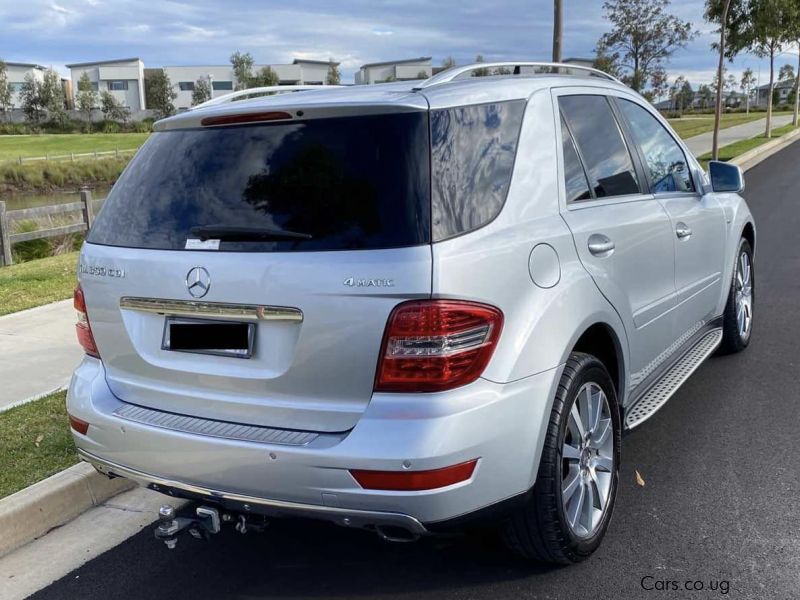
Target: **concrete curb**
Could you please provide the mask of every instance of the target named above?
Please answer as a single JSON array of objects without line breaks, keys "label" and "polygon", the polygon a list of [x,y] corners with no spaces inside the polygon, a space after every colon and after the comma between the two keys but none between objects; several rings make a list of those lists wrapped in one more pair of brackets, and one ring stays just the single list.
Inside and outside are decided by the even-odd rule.
[{"label": "concrete curb", "polygon": [[70,521],[91,507],[99,505],[112,496],[134,487],[134,483],[125,479],[110,479],[100,474],[89,464],[82,462],[1,500],[0,501],[0,557],[25,544],[45,534],[50,530]]},{"label": "concrete curb", "polygon": [[743,171],[749,170],[783,149],[795,141],[800,135],[800,127],[780,137],[759,146],[732,159],[731,163],[740,166]]},{"label": "concrete curb", "polygon": [[28,398],[14,402],[8,405],[0,407],[0,414],[14,408],[39,400],[54,393],[64,391],[68,389],[68,385],[62,385],[52,390],[37,394]]}]

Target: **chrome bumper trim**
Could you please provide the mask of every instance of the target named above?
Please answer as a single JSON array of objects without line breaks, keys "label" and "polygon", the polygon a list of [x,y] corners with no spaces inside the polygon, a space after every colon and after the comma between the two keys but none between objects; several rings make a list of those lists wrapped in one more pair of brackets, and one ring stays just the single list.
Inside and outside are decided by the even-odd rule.
[{"label": "chrome bumper trim", "polygon": [[274,306],[205,302],[181,300],[134,297],[121,297],[119,308],[161,314],[200,317],[220,317],[262,321],[280,321],[303,322],[303,312],[297,308]]},{"label": "chrome bumper trim", "polygon": [[418,536],[427,535],[428,531],[420,521],[408,515],[398,513],[341,508],[276,500],[214,490],[182,482],[174,481],[126,467],[101,458],[79,448],[77,452],[81,459],[91,464],[101,473],[126,478],[152,490],[173,496],[194,499],[207,499],[221,504],[229,509],[271,516],[298,516],[329,521],[341,526],[371,529],[390,526],[403,528]]}]

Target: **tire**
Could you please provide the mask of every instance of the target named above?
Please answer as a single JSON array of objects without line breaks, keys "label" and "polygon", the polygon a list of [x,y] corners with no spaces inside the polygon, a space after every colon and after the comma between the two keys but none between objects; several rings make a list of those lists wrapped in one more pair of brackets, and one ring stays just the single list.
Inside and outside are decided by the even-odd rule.
[{"label": "tire", "polygon": [[[618,485],[618,472],[621,437],[621,421],[615,388],[605,366],[596,357],[582,353],[572,353],[565,366],[554,401],[535,484],[529,502],[511,515],[504,528],[504,536],[508,545],[519,554],[528,559],[561,564],[577,563],[587,558],[599,547],[610,522]],[[598,432],[608,426],[603,446],[604,460],[614,459],[607,473],[598,466],[589,484],[592,492],[602,493],[599,481],[602,477],[607,496],[602,516],[596,517],[592,531],[580,531],[581,509],[574,525],[570,521],[580,489],[568,496],[568,504],[564,505],[562,486],[565,482],[571,482],[576,468],[579,477],[592,476],[584,473],[586,449],[580,451],[580,459],[563,456],[575,454],[564,443],[576,443],[575,428],[571,413],[575,404],[580,417],[587,386],[593,398],[596,388],[604,393],[609,411],[601,410],[604,417],[596,421]],[[594,515],[596,498],[594,494],[587,514]],[[578,482],[585,492],[587,484]]]},{"label": "tire", "polygon": [[[723,315],[723,337],[719,350],[719,354],[730,354],[740,352],[748,346],[752,335],[755,294],[755,272],[752,249],[747,239],[742,238],[739,243],[734,264],[733,274],[725,309]],[[742,285],[742,258],[746,256],[746,263],[749,267],[749,272],[743,289]],[[742,329],[740,305],[747,315],[746,326]]]}]

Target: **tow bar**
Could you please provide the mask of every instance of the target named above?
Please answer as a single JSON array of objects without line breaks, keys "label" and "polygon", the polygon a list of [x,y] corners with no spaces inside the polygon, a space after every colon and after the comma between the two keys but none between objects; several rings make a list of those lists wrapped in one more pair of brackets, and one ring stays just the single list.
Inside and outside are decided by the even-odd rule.
[{"label": "tow bar", "polygon": [[243,534],[249,531],[263,532],[267,522],[261,523],[248,522],[245,514],[234,515],[226,513],[220,514],[218,509],[207,506],[199,506],[196,510],[196,517],[178,517],[173,506],[166,504],[159,508],[159,523],[154,532],[155,538],[164,542],[168,549],[174,549],[177,543],[179,534],[187,530],[192,537],[196,539],[209,540],[212,535],[220,532],[222,523],[236,521],[235,526],[236,531]]}]

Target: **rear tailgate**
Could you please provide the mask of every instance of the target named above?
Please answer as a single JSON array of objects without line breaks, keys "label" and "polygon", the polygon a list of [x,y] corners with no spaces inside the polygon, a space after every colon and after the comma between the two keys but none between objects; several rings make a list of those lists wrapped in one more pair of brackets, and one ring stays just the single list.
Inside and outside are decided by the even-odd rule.
[{"label": "rear tailgate", "polygon": [[[88,316],[112,391],[124,401],[164,411],[232,422],[292,429],[333,432],[351,429],[370,400],[382,337],[390,311],[401,300],[431,296],[429,137],[427,111],[407,108],[388,114],[330,117],[330,109],[318,118],[307,108],[299,120],[285,112],[286,122],[208,128],[194,127],[153,133],[115,185],[93,227],[81,256],[80,280],[86,299]],[[303,319],[256,320],[253,355],[245,358],[164,349],[166,319],[181,312],[171,307],[159,313],[121,306],[124,298],[230,304],[263,307],[262,314],[274,314],[270,307],[289,308]],[[201,266],[204,286],[190,290],[196,275]]]}]

